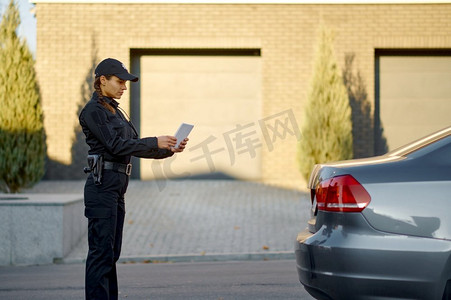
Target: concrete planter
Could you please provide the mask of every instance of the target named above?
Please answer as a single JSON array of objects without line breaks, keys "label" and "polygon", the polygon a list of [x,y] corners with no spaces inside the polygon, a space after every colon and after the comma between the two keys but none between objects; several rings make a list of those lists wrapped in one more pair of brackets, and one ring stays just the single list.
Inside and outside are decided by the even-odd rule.
[{"label": "concrete planter", "polygon": [[79,194],[0,194],[0,266],[47,264],[53,263],[63,259],[79,241],[87,230],[87,220],[83,214],[83,196]]}]

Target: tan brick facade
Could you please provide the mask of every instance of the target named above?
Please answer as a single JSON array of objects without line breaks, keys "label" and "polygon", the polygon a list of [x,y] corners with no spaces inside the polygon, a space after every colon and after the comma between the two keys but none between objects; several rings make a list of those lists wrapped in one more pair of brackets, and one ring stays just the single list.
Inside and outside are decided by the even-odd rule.
[{"label": "tan brick facade", "polygon": [[[261,50],[262,68],[262,117],[270,116],[292,108],[301,128],[303,119],[303,111],[311,78],[317,31],[321,22],[336,31],[335,51],[337,59],[343,67],[346,53],[353,53],[355,57],[353,67],[360,72],[364,80],[372,118],[375,78],[375,49],[451,49],[451,4],[373,4],[369,5],[359,4],[328,5],[324,4],[289,4],[285,5],[261,4],[86,4],[37,2],[37,68],[43,101],[49,158],[60,165],[67,166],[73,162],[72,146],[78,124],[77,116],[77,106],[82,100],[81,92],[95,59],[114,57],[130,65],[130,49],[177,48],[197,49],[220,48],[230,49],[253,48]],[[290,187],[305,186],[297,166],[296,151],[296,138],[287,138],[280,141],[272,151],[262,150],[262,181]],[[359,140],[361,156],[373,154],[373,130],[368,130]],[[55,178],[70,177],[83,166],[78,165],[76,170],[66,171],[66,175],[49,172]],[[120,101],[125,109],[129,109],[128,95]]]}]

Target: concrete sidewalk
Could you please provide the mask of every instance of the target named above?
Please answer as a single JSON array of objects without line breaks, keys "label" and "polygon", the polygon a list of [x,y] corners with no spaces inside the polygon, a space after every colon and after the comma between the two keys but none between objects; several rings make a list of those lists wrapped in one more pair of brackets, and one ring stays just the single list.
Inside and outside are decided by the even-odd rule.
[{"label": "concrete sidewalk", "polygon": [[[294,259],[294,243],[298,232],[306,227],[310,208],[309,195],[304,192],[273,187],[257,183],[229,180],[183,180],[143,181],[131,180],[126,197],[126,216],[121,261],[210,261],[233,260]],[[82,198],[84,181],[42,181],[26,193],[79,193]],[[87,253],[87,236],[84,236],[79,243],[68,256],[63,259],[62,263],[75,263],[84,261]]]}]

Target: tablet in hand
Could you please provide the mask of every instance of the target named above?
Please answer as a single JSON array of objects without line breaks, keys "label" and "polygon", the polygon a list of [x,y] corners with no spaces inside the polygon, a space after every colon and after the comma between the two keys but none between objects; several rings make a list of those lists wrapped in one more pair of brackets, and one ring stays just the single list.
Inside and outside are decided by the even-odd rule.
[{"label": "tablet in hand", "polygon": [[180,144],[185,138],[187,138],[192,129],[193,129],[194,125],[185,123],[182,123],[175,134],[176,139],[177,137],[177,142],[175,146],[175,148],[178,148]]}]

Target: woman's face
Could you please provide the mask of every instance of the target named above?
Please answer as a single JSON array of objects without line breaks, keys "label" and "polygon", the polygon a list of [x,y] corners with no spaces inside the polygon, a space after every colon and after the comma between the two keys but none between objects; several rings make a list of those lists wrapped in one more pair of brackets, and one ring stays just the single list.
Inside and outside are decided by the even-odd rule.
[{"label": "woman's face", "polygon": [[101,76],[100,81],[101,79],[101,86],[102,94],[105,96],[116,99],[120,99],[123,94],[126,89],[127,91],[126,82],[126,81],[119,78],[113,75],[109,80],[105,76]]}]

